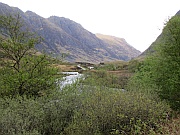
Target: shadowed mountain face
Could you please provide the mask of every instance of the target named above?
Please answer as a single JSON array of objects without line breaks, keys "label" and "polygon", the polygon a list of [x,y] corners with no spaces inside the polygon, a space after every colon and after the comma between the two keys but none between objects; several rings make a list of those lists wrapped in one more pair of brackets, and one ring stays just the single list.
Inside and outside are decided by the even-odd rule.
[{"label": "shadowed mountain face", "polygon": [[61,17],[52,16],[48,18],[44,18],[30,11],[24,12],[17,8],[11,7],[0,2],[0,15],[4,15],[15,14],[19,13],[24,21],[27,27],[33,32],[40,36],[45,40],[40,44],[36,45],[36,48],[40,51],[44,51],[50,53],[54,56],[61,56],[61,54],[67,54],[67,60],[73,62],[77,61],[92,62],[96,63],[97,62],[116,60],[129,60],[133,58],[139,56],[140,52],[131,46],[123,39],[118,38],[110,36],[106,36],[98,34],[96,35],[83,28],[81,25],[67,18]]},{"label": "shadowed mountain face", "polygon": [[180,15],[180,9],[176,14],[176,15]]}]

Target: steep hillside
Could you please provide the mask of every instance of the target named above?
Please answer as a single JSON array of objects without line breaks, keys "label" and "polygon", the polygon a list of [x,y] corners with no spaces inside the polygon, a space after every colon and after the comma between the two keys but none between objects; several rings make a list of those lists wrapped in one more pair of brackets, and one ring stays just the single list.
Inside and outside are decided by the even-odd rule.
[{"label": "steep hillside", "polygon": [[137,56],[141,53],[129,45],[125,40],[119,41],[114,42],[115,40],[108,41],[100,36],[94,34],[85,29],[79,24],[67,18],[61,17],[52,16],[48,18],[44,18],[30,11],[24,12],[19,9],[14,7],[10,7],[6,4],[0,3],[0,15],[20,14],[26,25],[30,30],[40,36],[44,39],[41,44],[36,45],[36,48],[40,51],[46,52],[55,56],[61,56],[61,54],[66,53],[67,55],[67,60],[73,62],[77,61],[94,62],[98,62],[116,60],[129,60]]},{"label": "steep hillside", "polygon": [[180,15],[180,9],[176,14],[176,15]]},{"label": "steep hillside", "polygon": [[[155,48],[161,43],[163,42],[164,34],[163,30],[162,32],[157,38],[149,47],[150,48],[148,48],[139,56],[142,57],[143,57],[147,55],[151,55],[154,51],[155,53]],[[176,16],[180,16],[180,10],[174,15]]]}]

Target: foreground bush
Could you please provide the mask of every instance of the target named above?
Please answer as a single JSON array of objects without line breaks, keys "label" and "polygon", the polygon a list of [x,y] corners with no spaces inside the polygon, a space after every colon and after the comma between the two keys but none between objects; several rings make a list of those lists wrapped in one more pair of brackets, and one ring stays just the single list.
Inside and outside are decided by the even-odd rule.
[{"label": "foreground bush", "polygon": [[78,107],[78,109],[75,114],[72,123],[65,129],[65,133],[69,135],[87,135],[100,134],[104,135],[109,134],[148,134],[151,132],[156,132],[158,129],[158,124],[166,117],[166,113],[170,110],[168,106],[164,103],[154,99],[146,95],[139,93],[127,92],[123,92],[119,90],[110,90],[106,88],[91,88],[82,93],[82,99],[84,99]]},{"label": "foreground bush", "polygon": [[70,93],[70,96],[66,96],[66,98],[60,98],[63,97],[62,93],[57,92],[56,95],[51,96],[42,98],[38,98],[38,99],[22,97],[10,98],[0,98],[0,134],[5,135],[57,135],[63,132],[64,128],[69,125],[68,124],[71,120],[71,119],[75,105],[72,104],[75,102],[69,102],[71,95]]},{"label": "foreground bush", "polygon": [[24,97],[8,98],[0,98],[0,134],[7,135],[60,135],[91,135],[100,134],[104,135],[109,134],[148,134],[154,132],[158,132],[160,126],[156,123],[160,123],[166,118],[167,114],[170,110],[168,106],[163,102],[162,102],[157,99],[155,101],[154,97],[137,92],[138,93],[130,92],[123,92],[117,89],[112,89],[102,86],[92,86],[86,85],[86,86],[74,84],[72,87],[68,87],[62,90],[48,96],[49,97],[29,98]]},{"label": "foreground bush", "polygon": [[43,126],[44,114],[44,112],[41,104],[36,101],[37,100],[31,99],[27,99],[20,97],[19,98],[13,99],[8,98],[4,99],[1,98],[0,101],[1,104],[0,109],[0,134],[7,135],[19,134],[23,134],[27,133],[29,134],[33,133],[40,134],[40,131],[41,127],[39,126]]}]

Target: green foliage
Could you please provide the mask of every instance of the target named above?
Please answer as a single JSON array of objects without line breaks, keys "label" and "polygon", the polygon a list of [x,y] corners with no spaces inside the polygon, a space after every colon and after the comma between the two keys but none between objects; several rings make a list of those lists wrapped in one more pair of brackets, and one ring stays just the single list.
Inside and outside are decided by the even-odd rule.
[{"label": "green foliage", "polygon": [[133,89],[138,89],[146,91],[157,92],[159,96],[169,102],[169,103],[173,109],[178,110],[180,109],[180,76],[180,24],[180,17],[178,16],[174,16],[176,17],[171,18],[165,27],[163,31],[161,39],[162,39],[160,43],[159,41],[156,48],[156,52],[147,58],[145,60],[139,71],[134,75],[129,84],[130,88]]},{"label": "green foliage", "polygon": [[18,97],[13,99],[7,98],[6,99],[0,98],[0,114],[1,112],[0,119],[0,134],[7,135],[12,135],[19,134],[17,135],[31,134],[40,135],[40,129],[43,127],[44,113],[42,106],[40,103],[33,99],[28,99],[25,97]]},{"label": "green foliage", "polygon": [[0,134],[9,135],[14,134],[23,135],[27,134],[38,135],[54,135],[59,134],[78,135],[91,134],[89,135],[98,134],[143,134],[147,134],[153,132],[158,132],[159,126],[157,123],[159,123],[166,119],[166,113],[170,111],[168,105],[153,97],[152,96],[137,92],[123,92],[118,89],[111,89],[107,87],[102,86],[93,86],[87,85],[75,84],[70,87],[67,87],[60,91],[52,93],[47,96],[40,97],[36,98],[23,96],[14,98],[0,98]]},{"label": "green foliage", "polygon": [[[138,71],[143,64],[143,62],[139,60],[132,60],[128,62],[114,62],[103,65],[98,66],[96,71],[95,72],[91,72],[89,73],[87,79],[83,81],[88,84],[89,82],[93,82],[92,86],[93,85],[101,85],[113,88],[123,88],[127,87],[127,84],[129,79],[134,72]],[[93,81],[94,79],[94,83]]]},{"label": "green foliage", "polygon": [[157,92],[158,90],[158,89],[154,81],[154,76],[155,74],[153,72],[153,61],[154,59],[149,57],[147,58],[142,62],[140,67],[137,69],[135,73],[129,80],[127,88],[130,91],[143,92],[149,94],[147,93],[151,93],[152,94]]},{"label": "green foliage", "polygon": [[17,16],[0,16],[0,26],[1,30],[0,43],[0,50],[4,57],[8,58],[14,62],[14,69],[19,70],[19,63],[23,57],[27,55],[32,53],[29,51],[33,49],[35,44],[39,43],[39,39],[37,38],[27,30],[23,30],[26,28],[24,26],[21,18],[20,15],[15,15]]},{"label": "green foliage", "polygon": [[24,95],[22,94],[38,96],[39,95],[43,93],[41,92],[48,94],[48,91],[53,89],[56,87],[55,80],[55,76],[54,76],[57,72],[57,70],[49,67],[48,64],[49,64],[47,60],[46,61],[46,56],[33,56],[29,57],[26,57],[24,61],[24,59],[21,60],[22,63],[21,64],[22,66],[18,72],[9,67],[3,67],[0,71],[1,78],[0,79],[1,96],[6,96]]},{"label": "green foliage", "polygon": [[[159,123],[166,119],[170,111],[169,106],[154,95],[139,91],[122,91],[120,88],[124,87],[123,78],[111,75],[105,70],[100,70],[96,72],[91,72],[87,75],[87,79],[78,84],[77,82],[71,86],[58,91],[51,91],[57,88],[55,73],[58,71],[50,66],[49,58],[44,55],[36,55],[33,48],[35,44],[39,41],[26,32],[23,32],[24,28],[21,24],[19,15],[15,18],[11,16],[9,17],[1,17],[0,24],[2,32],[0,40],[0,49],[3,59],[2,67],[0,67],[0,118],[0,134],[7,135],[60,135],[96,135],[119,134],[156,134],[159,129]],[[159,60],[158,59],[148,59],[140,66],[138,61],[132,61],[129,68],[133,70],[138,67],[138,72],[132,79],[131,86],[135,86],[134,89],[140,89],[148,88],[148,91],[154,88],[161,91],[157,91],[162,93],[161,86],[154,82],[157,81],[157,76],[161,78],[161,74],[157,75],[156,73],[159,66],[156,62]],[[128,68],[127,65],[113,68],[115,70]],[[169,85],[175,80],[175,78]]]},{"label": "green foliage", "polygon": [[155,67],[154,65],[154,70],[153,70],[156,76],[155,77],[155,82],[158,87],[160,87],[161,91],[160,90],[159,94],[162,98],[167,100],[171,104],[172,108],[176,109],[180,109],[180,62],[180,17],[178,16],[174,16],[176,17],[171,18],[167,24],[163,31],[164,33],[163,37],[163,41],[159,46],[159,48],[157,48],[157,52],[156,57],[154,61]]},{"label": "green foliage", "polygon": [[132,72],[134,72],[138,71],[141,66],[143,62],[139,60],[134,60],[136,59],[129,61],[128,66],[128,70]]},{"label": "green foliage", "polygon": [[65,134],[72,135],[70,134],[77,135],[90,135],[103,134],[101,135],[110,134],[147,134],[158,129],[157,123],[161,121],[164,117],[166,111],[169,111],[169,107],[161,101],[155,100],[148,96],[141,93],[127,92],[123,92],[120,90],[112,90],[105,87],[84,87],[81,95],[80,96],[82,100],[80,105],[78,105],[78,109],[75,113],[72,123],[65,129]]},{"label": "green foliage", "polygon": [[106,63],[103,65],[98,66],[97,69],[98,70],[104,70],[108,71],[109,70],[113,71],[125,69],[127,66],[127,62],[121,61],[117,62]]},{"label": "green foliage", "polygon": [[124,88],[125,84],[126,85],[128,78],[124,76],[119,76],[111,74],[104,70],[97,70],[99,71],[91,72],[87,73],[87,75],[86,79],[82,81],[85,85],[86,84],[94,86],[105,86],[111,88]]},{"label": "green foliage", "polygon": [[25,28],[22,22],[21,23],[21,18],[18,14],[17,16],[0,16],[0,26],[1,30],[0,43],[0,51],[3,56],[2,59],[3,65],[1,69],[0,67],[0,92],[1,96],[8,96],[25,95],[23,94],[30,95],[38,96],[41,94],[48,93],[48,92],[56,87],[54,74],[55,75],[57,71],[57,70],[51,67],[50,68],[50,64],[46,55],[37,55],[35,50],[34,49],[35,44],[39,43],[41,41],[29,32],[25,30]]},{"label": "green foliage", "polygon": [[48,135],[56,135],[63,134],[65,129],[66,128],[68,127],[72,120],[74,116],[74,112],[76,111],[80,101],[79,96],[79,92],[75,83],[74,85],[70,87],[66,87],[66,88],[62,90],[57,92],[57,91],[53,94],[44,99],[43,101],[45,105],[44,106],[44,116],[45,114],[44,121],[44,127],[42,131],[43,134]]},{"label": "green foliage", "polygon": [[48,96],[45,96],[37,98],[22,96],[18,96],[15,98],[0,98],[0,134],[7,135],[27,135],[57,135],[64,132],[64,128],[66,128],[71,121],[74,113],[73,113],[76,108],[77,105],[76,98],[74,97],[78,96],[74,94],[73,89],[66,89],[66,90],[59,92],[57,92]]}]

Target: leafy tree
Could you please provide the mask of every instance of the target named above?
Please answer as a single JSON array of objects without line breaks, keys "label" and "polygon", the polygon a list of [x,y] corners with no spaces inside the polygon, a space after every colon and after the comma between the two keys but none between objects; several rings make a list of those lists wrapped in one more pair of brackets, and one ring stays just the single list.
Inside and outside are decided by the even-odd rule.
[{"label": "leafy tree", "polygon": [[180,16],[173,16],[167,23],[163,30],[161,37],[161,41],[156,44],[155,51],[151,56],[147,57],[143,63],[143,64],[140,69],[131,80],[130,87],[132,88],[144,90],[154,92],[152,91],[158,92],[158,94],[162,99],[166,99],[169,103],[173,109],[178,110],[180,109]]},{"label": "leafy tree", "polygon": [[180,16],[175,16],[170,19],[163,31],[163,39],[161,43],[157,48],[157,54],[156,52],[153,68],[153,72],[155,76],[155,82],[158,87],[159,85],[160,90],[159,94],[163,99],[167,99],[171,105],[174,109],[180,109]]},{"label": "leafy tree", "polygon": [[49,91],[49,89],[53,89],[56,87],[55,84],[55,80],[54,75],[57,71],[49,66],[49,64],[50,64],[47,59],[47,56],[42,54],[38,55],[34,48],[35,44],[41,43],[40,42],[40,38],[38,38],[33,34],[28,31],[25,27],[19,14],[14,16],[10,15],[11,16],[0,16],[0,26],[1,30],[0,39],[0,47],[1,61],[3,61],[3,65],[0,69],[0,90],[1,96],[5,96],[22,95],[26,94],[29,95],[38,95],[44,93],[44,91]]}]

